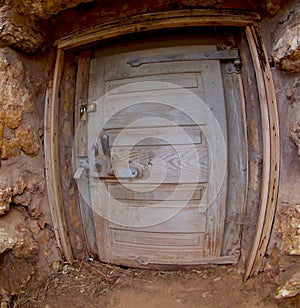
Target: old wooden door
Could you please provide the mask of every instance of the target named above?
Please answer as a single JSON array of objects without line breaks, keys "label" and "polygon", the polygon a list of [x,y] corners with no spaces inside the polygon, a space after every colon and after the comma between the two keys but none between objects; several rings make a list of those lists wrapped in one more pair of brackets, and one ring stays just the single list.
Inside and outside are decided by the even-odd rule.
[{"label": "old wooden door", "polygon": [[[225,221],[227,186],[228,177],[227,166],[227,143],[228,137],[226,107],[220,60],[216,58],[218,49],[215,42],[204,43],[196,39],[175,39],[158,43],[140,42],[110,47],[100,48],[94,52],[90,66],[89,91],[89,110],[87,123],[89,176],[88,190],[92,209],[99,257],[103,261],[127,265],[178,264],[194,264],[213,261],[221,257],[221,252]],[[208,59],[202,59],[210,55],[215,55]],[[201,55],[199,59],[194,55]]]}]

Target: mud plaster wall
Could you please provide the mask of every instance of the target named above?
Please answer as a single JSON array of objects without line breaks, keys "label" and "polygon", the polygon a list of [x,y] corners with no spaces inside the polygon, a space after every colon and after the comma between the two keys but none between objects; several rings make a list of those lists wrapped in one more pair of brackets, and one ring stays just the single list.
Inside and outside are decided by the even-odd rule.
[{"label": "mud plaster wall", "polygon": [[[270,57],[279,106],[282,160],[278,209],[269,252],[270,256],[266,266],[266,277],[274,280],[279,272],[291,266],[296,260],[295,255],[299,254],[299,215],[300,193],[297,187],[300,183],[298,150],[299,142],[299,85],[299,31],[297,27],[298,15],[300,8],[299,1],[291,1],[283,6],[284,1],[277,0],[265,1],[227,1],[219,0],[203,1],[189,0],[173,1],[169,0],[125,1],[114,1],[113,9],[109,1],[68,1],[58,0],[36,1],[21,1],[8,0],[1,2],[0,13],[1,18],[0,37],[0,149],[1,156],[0,179],[0,292],[3,299],[24,289],[28,280],[38,270],[45,270],[60,259],[53,233],[48,201],[45,188],[43,146],[43,122],[45,93],[54,59],[54,50],[52,46],[55,39],[93,25],[116,19],[143,13],[191,8],[223,8],[250,9],[262,14],[263,18],[260,26]],[[67,203],[67,219],[72,232],[71,240],[74,252],[77,257],[83,257],[85,251],[81,223],[77,218],[78,214],[73,181],[64,181],[63,189]],[[73,113],[72,107],[69,103],[75,94],[71,80],[64,90],[61,107],[62,118]],[[70,125],[61,123],[63,138],[68,139],[74,128]],[[62,159],[64,163],[63,169],[69,172],[71,162]],[[66,144],[61,154],[67,153],[70,144]],[[72,75],[63,77],[72,80]],[[17,271],[18,277],[11,274]]]}]

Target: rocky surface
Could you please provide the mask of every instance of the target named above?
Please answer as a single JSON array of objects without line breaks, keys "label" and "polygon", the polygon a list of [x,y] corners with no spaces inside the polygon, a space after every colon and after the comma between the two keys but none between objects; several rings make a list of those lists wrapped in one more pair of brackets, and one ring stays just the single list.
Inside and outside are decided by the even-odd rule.
[{"label": "rocky surface", "polygon": [[287,71],[291,73],[300,73],[300,26],[299,21],[300,15],[295,17],[296,21],[295,24],[285,27],[281,32],[278,39],[273,48],[272,55],[276,64],[282,69]]},{"label": "rocky surface", "polygon": [[24,85],[25,69],[23,63],[16,58],[12,56],[4,48],[0,52],[0,152],[1,159],[7,159],[11,157],[19,156],[23,153],[29,155],[37,155],[39,151],[39,145],[36,133],[33,127],[28,123],[23,123],[24,114],[32,112],[34,109],[30,92]]},{"label": "rocky surface", "polygon": [[282,235],[281,250],[283,254],[296,255],[300,255],[300,205],[298,204],[296,205],[284,205],[281,209],[278,214],[277,222],[278,226],[277,232]]},{"label": "rocky surface", "polygon": [[[46,196],[45,188],[43,155],[40,150],[41,142],[39,135],[39,125],[38,112],[34,100],[39,97],[41,90],[41,83],[37,74],[36,65],[33,74],[24,63],[24,58],[18,57],[16,53],[8,48],[0,48],[0,55],[0,301],[8,298],[23,291],[29,280],[38,268],[48,270],[52,263],[60,260],[56,246],[53,232],[50,227],[49,207]],[[30,87],[34,87],[33,91]]]},{"label": "rocky surface", "polygon": [[44,35],[39,29],[35,23],[29,18],[19,14],[12,8],[7,5],[3,5],[5,6],[0,7],[0,39],[1,45],[9,46],[17,49],[25,51],[29,53],[39,50],[44,42]]},{"label": "rocky surface", "polygon": [[13,0],[11,6],[17,9],[20,13],[32,15],[37,18],[42,19],[47,19],[53,16],[66,9],[75,7],[82,3],[92,2],[96,0],[34,0],[36,1],[29,0],[25,0],[21,1],[17,0]]},{"label": "rocky surface", "polygon": [[296,122],[294,125],[293,124],[290,130],[290,134],[291,138],[297,147],[298,149],[298,154],[300,157],[300,120],[297,124]]},{"label": "rocky surface", "polygon": [[[12,208],[7,215],[5,220],[1,219],[0,222],[0,250],[2,254],[0,256],[1,261],[9,260],[9,264],[2,262],[0,270],[0,293],[3,298],[8,297],[19,292],[26,284],[34,273],[33,262],[36,262],[39,254],[39,248],[37,243],[29,229],[26,222],[26,211],[21,208]],[[17,277],[10,272],[12,268],[18,273]]]},{"label": "rocky surface", "polygon": [[276,14],[284,4],[284,0],[265,0],[267,1],[263,1],[262,4],[265,14],[269,16],[271,15],[271,16]]},{"label": "rocky surface", "polygon": [[294,297],[300,294],[300,266],[296,266],[292,267],[287,276],[289,276],[286,280],[284,284],[282,284],[276,291],[276,295],[274,296],[278,299]]}]

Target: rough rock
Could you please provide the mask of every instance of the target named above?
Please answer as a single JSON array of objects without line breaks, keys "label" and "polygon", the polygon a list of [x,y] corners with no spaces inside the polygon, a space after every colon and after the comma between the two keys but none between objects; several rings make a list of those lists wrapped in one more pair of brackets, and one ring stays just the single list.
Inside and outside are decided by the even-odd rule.
[{"label": "rough rock", "polygon": [[263,8],[266,14],[266,15],[270,15],[272,16],[276,14],[282,6],[284,2],[284,0],[266,0],[264,1],[263,2]]},{"label": "rough rock", "polygon": [[6,229],[7,228],[0,227],[0,254],[2,254],[4,252],[13,248],[15,244],[14,237],[9,234],[8,233]]},{"label": "rough rock", "polygon": [[47,19],[66,9],[75,7],[82,3],[86,3],[95,1],[93,0],[36,0],[34,1],[30,0],[26,0],[22,1],[14,0],[12,2],[12,6],[16,7],[21,13],[25,13],[36,16],[38,18]]},{"label": "rough rock", "polygon": [[24,208],[17,208],[13,207],[6,216],[0,218],[0,264],[1,262],[0,271],[0,301],[9,299],[11,295],[17,294],[24,289],[27,283],[35,272],[33,264],[37,261],[39,250],[38,245],[27,225],[27,214]]},{"label": "rough rock", "polygon": [[24,85],[25,70],[23,63],[11,55],[8,54],[4,48],[0,52],[0,149],[1,159],[8,159],[9,157],[18,156],[22,154],[33,155],[37,155],[39,151],[39,141],[36,133],[30,123],[22,123],[23,117],[26,112],[28,113],[33,110],[33,104],[29,90]]},{"label": "rough rock", "polygon": [[[26,179],[19,177],[13,182],[8,185],[5,183],[0,183],[0,214],[1,215],[5,214],[5,212],[9,210],[10,205],[12,201],[13,196],[22,196],[23,193],[28,184]],[[1,187],[3,185],[5,187]]]},{"label": "rough rock", "polygon": [[292,255],[300,255],[300,205],[298,204],[296,205],[284,205],[280,211],[279,211],[277,219],[278,228],[277,232],[282,235],[281,252],[285,254]]},{"label": "rough rock", "polygon": [[39,141],[37,135],[29,124],[21,124],[15,131],[15,136],[11,139],[6,139],[5,136],[3,140],[1,158],[4,159],[15,156],[19,156],[22,152],[27,155],[37,155],[39,151]]},{"label": "rough rock", "polygon": [[288,278],[284,284],[279,287],[276,291],[276,293],[275,297],[278,299],[293,297],[298,296],[296,295],[300,294],[300,266],[299,266],[295,269],[296,268],[291,269],[293,270],[293,274]]},{"label": "rough rock", "polygon": [[9,210],[11,201],[12,201],[12,190],[10,187],[0,188],[0,215],[2,215]]},{"label": "rough rock", "polygon": [[21,15],[17,15],[16,12],[7,6],[2,6],[0,9],[0,41],[6,45],[29,53],[35,52],[41,48],[44,42],[45,38],[43,33],[37,29],[36,25],[32,23],[30,18],[26,18]]},{"label": "rough rock", "polygon": [[296,124],[292,125],[292,126],[290,130],[290,136],[293,141],[297,147],[298,149],[298,154],[300,157],[300,122],[299,120]]},{"label": "rough rock", "polygon": [[35,273],[35,269],[33,264],[28,260],[24,258],[19,259],[15,258],[15,257],[12,251],[5,254],[0,255],[0,261],[1,265],[0,270],[0,301],[4,301],[9,302],[12,295],[15,295],[25,291],[27,285],[29,281]]},{"label": "rough rock", "polygon": [[11,204],[20,205],[26,207],[27,213],[31,216],[37,217],[41,214],[40,211],[41,205],[44,199],[45,193],[45,186],[43,168],[41,165],[40,157],[35,157],[19,156],[2,162],[0,182],[0,215],[4,215],[6,211],[8,211]]},{"label": "rough rock", "polygon": [[12,250],[16,258],[23,258],[30,259],[35,261],[38,253],[38,244],[34,239],[32,233],[27,225],[26,218],[27,215],[23,208],[12,208],[8,214],[0,219],[0,253],[10,250]]},{"label": "rough rock", "polygon": [[298,23],[293,26],[286,27],[278,40],[274,46],[272,54],[274,60],[278,65],[281,69],[288,71],[292,73],[300,73],[300,24]]}]

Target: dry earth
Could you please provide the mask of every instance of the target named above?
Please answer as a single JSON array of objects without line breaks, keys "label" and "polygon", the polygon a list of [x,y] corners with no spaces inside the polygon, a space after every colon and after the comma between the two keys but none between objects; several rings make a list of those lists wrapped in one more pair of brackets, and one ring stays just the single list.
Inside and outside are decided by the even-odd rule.
[{"label": "dry earth", "polygon": [[190,307],[228,308],[237,307],[264,307],[268,308],[279,307],[300,307],[299,299],[284,302],[274,299],[273,295],[276,289],[276,285],[263,283],[262,275],[244,282],[241,275],[236,267],[226,266],[221,266],[210,268],[196,268],[185,270],[168,271],[164,270],[146,270],[127,268],[122,268],[97,262],[85,262],[72,265],[65,265],[58,270],[58,272],[42,279],[42,282],[32,281],[26,293],[15,298],[11,307],[38,307],[48,308],[61,307],[98,307],[133,308],[140,307],[147,308]]}]

